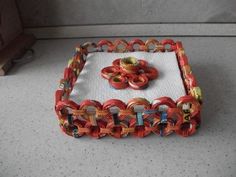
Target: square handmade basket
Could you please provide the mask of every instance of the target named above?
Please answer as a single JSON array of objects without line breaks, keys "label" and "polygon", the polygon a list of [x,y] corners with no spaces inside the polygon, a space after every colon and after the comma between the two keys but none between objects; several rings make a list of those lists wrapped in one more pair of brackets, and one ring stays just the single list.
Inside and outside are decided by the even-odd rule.
[{"label": "square handmade basket", "polygon": [[159,42],[155,39],[150,39],[146,41],[135,39],[128,42],[122,39],[118,39],[113,42],[106,40],[102,40],[97,43],[88,42],[77,47],[73,58],[69,60],[68,66],[64,69],[64,77],[60,82],[60,86],[55,95],[55,108],[62,131],[71,136],[78,138],[84,135],[88,135],[95,138],[99,138],[108,135],[117,138],[125,137],[130,134],[137,137],[144,137],[148,135],[152,132],[161,136],[167,136],[174,132],[179,135],[186,137],[194,134],[200,125],[201,120],[200,115],[202,100],[201,91],[192,72],[186,56],[181,42],[175,42],[170,39],[166,39]]}]

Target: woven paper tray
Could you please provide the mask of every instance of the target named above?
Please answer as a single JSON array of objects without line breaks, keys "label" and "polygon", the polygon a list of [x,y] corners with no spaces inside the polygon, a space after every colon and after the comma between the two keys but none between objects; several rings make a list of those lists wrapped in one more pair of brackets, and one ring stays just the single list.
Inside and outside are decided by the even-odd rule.
[{"label": "woven paper tray", "polygon": [[[168,39],[158,41],[154,39],[150,39],[145,42],[139,39],[135,39],[129,42],[120,39],[113,42],[106,40],[102,40],[97,43],[88,42],[77,47],[74,57],[70,61],[64,71],[64,77],[60,82],[60,87],[56,92],[55,108],[59,121],[60,126],[63,132],[76,138],[86,135],[97,138],[109,135],[116,138],[124,137],[130,134],[137,137],[144,137],[148,135],[152,132],[161,136],[166,136],[174,133],[186,137],[195,133],[200,124],[200,113],[202,100],[201,91],[191,70],[181,42]],[[137,52],[146,56],[155,56],[174,55],[175,62],[172,56],[172,63],[166,59],[162,60],[162,64],[157,67],[160,68],[171,65],[175,66],[176,72],[170,75],[169,79],[163,76],[162,81],[157,79],[151,87],[144,90],[134,91],[129,90],[119,91],[112,89],[105,90],[107,82],[101,80],[101,86],[97,85],[97,89],[91,90],[92,79],[88,79],[86,84],[79,82],[80,77],[86,80],[85,75],[93,74],[92,70],[84,71],[89,68],[88,63],[91,54],[95,55],[112,53],[112,56],[121,56],[133,54],[137,54]],[[132,93],[133,97],[128,98],[126,93]],[[95,66],[99,67],[100,60],[96,61]],[[78,95],[74,93],[76,89],[78,85]],[[168,66],[163,75],[169,72]],[[83,89],[88,91],[86,95],[83,93]],[[164,89],[166,82],[169,89]],[[148,98],[142,96],[148,94]],[[160,92],[161,88],[164,92]],[[106,61],[112,63],[112,61]]]}]

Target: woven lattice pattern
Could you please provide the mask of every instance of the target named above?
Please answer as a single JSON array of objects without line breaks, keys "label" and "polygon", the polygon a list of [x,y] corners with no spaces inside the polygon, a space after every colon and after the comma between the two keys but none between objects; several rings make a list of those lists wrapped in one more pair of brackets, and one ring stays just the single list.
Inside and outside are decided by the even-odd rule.
[{"label": "woven lattice pattern", "polygon": [[[56,103],[55,107],[59,120],[61,129],[67,134],[76,138],[85,135],[89,135],[93,137],[98,138],[108,135],[118,138],[124,137],[130,134],[139,137],[144,137],[152,132],[162,136],[167,136],[174,132],[185,137],[195,133],[200,124],[200,112],[202,100],[200,87],[199,89],[195,78],[188,63],[187,57],[183,49],[181,42],[175,42],[169,39],[160,42],[154,39],[151,39],[144,42],[138,39],[136,39],[129,42],[122,40],[117,40],[113,42],[102,40],[96,44],[89,42],[77,47],[74,57],[70,60],[67,68],[65,68],[64,77],[60,82],[60,89],[56,91]],[[183,80],[187,95],[181,97],[175,101],[168,97],[157,98],[150,102],[144,98],[134,98],[125,103],[121,100],[115,99],[108,100],[101,103],[95,100],[83,100],[79,105],[69,99],[70,94],[79,75],[85,63],[85,56],[92,52],[104,52],[132,52],[136,51],[153,52],[167,52],[174,51],[176,55],[181,72],[181,76]]]}]

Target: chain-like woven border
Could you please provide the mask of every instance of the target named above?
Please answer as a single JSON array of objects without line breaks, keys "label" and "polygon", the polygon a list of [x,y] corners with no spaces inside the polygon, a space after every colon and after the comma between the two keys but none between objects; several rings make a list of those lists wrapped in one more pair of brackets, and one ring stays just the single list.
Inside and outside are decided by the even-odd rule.
[{"label": "chain-like woven border", "polygon": [[[76,47],[76,51],[72,59],[69,60],[68,65],[65,69],[63,79],[61,79],[59,88],[55,94],[55,108],[62,131],[69,135],[77,138],[83,136],[85,134],[95,138],[99,138],[108,135],[117,138],[125,137],[129,134],[139,137],[144,137],[152,132],[162,136],[166,136],[174,132],[175,132],[179,135],[186,137],[195,133],[201,122],[200,113],[202,101],[201,89],[198,86],[186,56],[181,42],[175,42],[170,39],[165,39],[159,42],[155,39],[150,39],[145,42],[139,39],[135,39],[128,42],[122,39],[118,39],[113,42],[106,40],[102,40],[97,43],[87,42]],[[144,98],[132,98],[127,104],[120,100],[112,99],[101,103],[95,100],[84,100],[79,105],[69,99],[69,96],[78,77],[86,61],[85,56],[92,52],[132,52],[136,51],[155,52],[166,52],[175,51],[186,91],[187,95],[182,97],[175,101],[168,97],[155,98],[152,103]],[[135,112],[134,107],[141,104],[144,107],[142,112]],[[117,107],[120,110],[114,114],[109,110],[113,107]],[[161,106],[165,105],[167,109],[163,110]],[[89,111],[89,107],[94,107],[94,109]],[[186,110],[186,105],[188,105]]]}]

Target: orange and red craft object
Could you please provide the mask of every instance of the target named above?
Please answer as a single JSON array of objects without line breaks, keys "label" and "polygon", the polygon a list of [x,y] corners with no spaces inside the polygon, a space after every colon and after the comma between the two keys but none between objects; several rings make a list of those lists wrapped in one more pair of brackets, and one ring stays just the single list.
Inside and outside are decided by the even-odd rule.
[{"label": "orange and red craft object", "polygon": [[120,58],[113,61],[112,66],[110,66],[106,67],[101,70],[101,76],[105,79],[107,79],[109,83],[113,88],[118,89],[124,89],[128,87],[133,88],[131,89],[139,90],[147,88],[148,86],[149,81],[152,80],[156,79],[158,76],[158,70],[155,68],[148,66],[148,62],[145,60],[137,59],[133,57],[127,57],[125,58]]},{"label": "orange and red craft object", "polygon": [[[77,47],[74,57],[70,60],[68,65],[64,71],[64,77],[60,82],[60,87],[55,94],[55,110],[58,117],[60,127],[65,134],[78,138],[87,135],[97,139],[108,135],[117,138],[123,138],[130,134],[136,137],[144,137],[152,133],[162,136],[167,136],[173,133],[185,137],[193,135],[197,130],[201,123],[201,113],[202,97],[201,90],[198,86],[189,64],[181,42],[175,42],[170,39],[159,41],[152,39],[145,41],[139,39],[135,39],[129,42],[120,39],[113,42],[106,40],[102,40],[97,43],[88,42]],[[156,98],[151,102],[143,98],[134,98],[125,103],[121,100],[115,99],[111,99],[101,103],[95,100],[85,100],[77,104],[68,98],[80,73],[85,63],[84,56],[91,52],[103,52],[106,45],[106,52],[134,52],[135,50],[149,52],[159,52],[174,51],[176,54],[183,81],[186,91],[186,95],[181,97],[177,100],[173,100],[169,97]],[[135,89],[143,89],[147,85],[137,85],[138,82],[128,74],[139,74],[139,70],[144,70],[137,77],[145,75],[145,81],[139,78],[137,80],[142,80],[141,83],[157,78],[159,72],[154,68],[150,68],[145,60],[131,59],[127,60],[117,59],[108,67],[102,71],[102,76],[110,82],[113,87],[120,89],[128,87],[127,83],[122,83],[128,79],[129,86]],[[143,106],[142,110],[136,111],[134,106]],[[112,108],[116,108],[116,111],[111,111]],[[132,66],[126,64],[131,62]],[[130,84],[132,80],[135,84]]]}]

